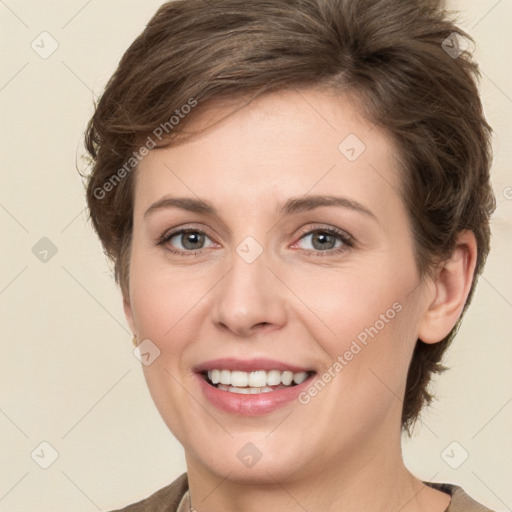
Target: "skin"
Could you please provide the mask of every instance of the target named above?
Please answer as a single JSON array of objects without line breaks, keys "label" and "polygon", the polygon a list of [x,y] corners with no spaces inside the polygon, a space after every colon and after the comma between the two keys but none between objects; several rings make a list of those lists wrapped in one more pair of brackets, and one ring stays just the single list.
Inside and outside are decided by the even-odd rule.
[{"label": "skin", "polygon": [[[418,336],[427,343],[437,343],[451,330],[462,310],[471,284],[476,256],[475,239],[471,232],[462,232],[452,259],[440,266],[432,279],[421,281],[414,259],[412,236],[405,206],[400,196],[400,175],[395,158],[398,150],[384,131],[365,120],[357,111],[355,98],[313,89],[273,93],[256,100],[186,143],[150,152],[137,168],[130,273],[130,294],[123,302],[128,323],[139,340],[149,339],[162,351],[154,363],[143,368],[147,384],[162,418],[185,449],[192,506],[200,512],[285,510],[290,511],[445,511],[450,496],[427,487],[404,467],[400,442],[400,418],[408,365]],[[243,417],[218,410],[203,396],[192,370],[196,364],[219,357],[266,357],[316,369],[320,376],[366,327],[372,326],[396,302],[403,308],[306,406],[297,401],[258,417]],[[327,206],[285,216],[276,213],[277,206],[288,199],[308,195],[340,195],[364,205],[374,216],[347,207]],[[173,208],[159,209],[144,217],[147,208],[165,196],[207,199],[218,211],[215,216]],[[367,149],[352,163],[337,148],[350,133],[365,143]],[[248,235],[255,239],[264,252],[250,265],[235,250]],[[208,232],[203,242],[177,235],[161,246],[157,242],[165,234],[184,226]],[[251,469],[242,464],[236,453],[249,441],[258,447],[263,456]],[[204,111],[189,127],[203,128],[231,109],[222,104]],[[318,230],[337,227],[355,239],[352,248],[335,237],[326,242],[318,239]],[[169,249],[197,254],[171,254]]]}]

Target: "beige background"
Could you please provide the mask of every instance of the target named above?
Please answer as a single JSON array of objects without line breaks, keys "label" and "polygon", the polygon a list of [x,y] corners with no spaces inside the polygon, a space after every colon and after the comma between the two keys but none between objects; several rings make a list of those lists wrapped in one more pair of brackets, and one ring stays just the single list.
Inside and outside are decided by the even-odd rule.
[{"label": "beige background", "polygon": [[[124,51],[160,4],[160,0],[71,0],[65,1],[0,0],[0,29],[3,57],[0,64],[1,173],[0,210],[2,241],[0,276],[1,351],[0,366],[0,512],[72,510],[76,512],[107,510],[139,500],[174,479],[186,469],[181,447],[166,429],[147,392],[139,362],[133,357],[130,332],[125,322],[119,294],[99,244],[86,220],[83,186],[74,165],[81,165],[82,137],[95,94],[99,94]],[[453,368],[437,382],[438,401],[425,415],[412,441],[404,440],[405,461],[423,479],[458,483],[481,502],[500,511],[512,510],[512,338],[512,272],[510,264],[512,204],[511,145],[512,77],[510,69],[512,0],[461,0],[452,6],[464,9],[460,23],[477,39],[477,58],[483,67],[482,92],[489,122],[495,128],[493,182],[499,205],[493,219],[493,249],[475,298],[446,363]],[[31,250],[45,236],[59,251],[44,264]],[[47,30],[60,46],[45,60],[30,47],[33,40],[40,53],[51,49],[52,40],[42,32]],[[51,462],[51,449],[40,442],[48,441],[59,456],[47,470],[39,466]],[[457,470],[450,467],[460,463],[466,451],[470,456]]]}]

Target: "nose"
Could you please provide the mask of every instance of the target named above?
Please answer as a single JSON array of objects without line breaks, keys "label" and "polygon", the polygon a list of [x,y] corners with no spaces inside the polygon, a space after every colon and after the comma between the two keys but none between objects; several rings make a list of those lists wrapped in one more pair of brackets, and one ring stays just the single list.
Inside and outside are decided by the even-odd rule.
[{"label": "nose", "polygon": [[285,292],[283,284],[275,276],[275,270],[271,271],[267,266],[267,260],[265,250],[256,260],[249,263],[235,252],[233,253],[232,266],[230,270],[216,287],[214,304],[211,310],[212,320],[218,329],[229,332],[238,337],[247,338],[258,332],[280,328],[285,324],[287,314],[285,300]]}]

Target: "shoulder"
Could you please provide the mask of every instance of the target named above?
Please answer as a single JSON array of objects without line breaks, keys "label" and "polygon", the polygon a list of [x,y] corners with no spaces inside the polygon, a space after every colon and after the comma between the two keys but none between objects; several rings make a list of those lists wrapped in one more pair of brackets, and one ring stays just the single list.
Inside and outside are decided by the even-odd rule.
[{"label": "shoulder", "polygon": [[176,512],[179,504],[182,497],[188,489],[188,484],[187,473],[184,473],[167,486],[159,490],[145,499],[121,509],[110,512]]},{"label": "shoulder", "polygon": [[460,487],[453,484],[424,482],[428,485],[436,489],[449,494],[452,498],[449,506],[446,512],[493,512],[492,510],[477,502],[471,497]]}]

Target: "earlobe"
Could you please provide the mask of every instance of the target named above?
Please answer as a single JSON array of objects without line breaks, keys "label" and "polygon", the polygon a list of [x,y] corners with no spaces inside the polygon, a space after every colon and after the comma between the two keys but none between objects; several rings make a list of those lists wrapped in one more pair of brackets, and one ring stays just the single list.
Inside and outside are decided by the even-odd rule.
[{"label": "earlobe", "polygon": [[135,326],[134,323],[132,310],[129,298],[123,297],[123,307],[126,319],[129,326],[132,332],[132,333],[136,334]]},{"label": "earlobe", "polygon": [[467,299],[473,280],[474,269],[476,265],[477,249],[476,240],[473,232],[466,230],[458,234],[456,246],[450,259],[442,263],[437,271],[433,286],[433,294],[421,321],[418,336],[424,343],[435,343],[440,341],[450,333],[461,314]]}]

